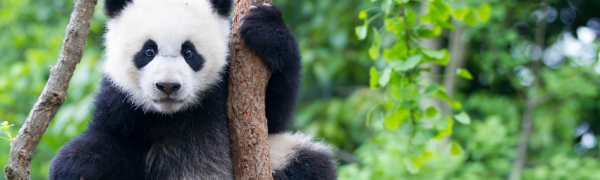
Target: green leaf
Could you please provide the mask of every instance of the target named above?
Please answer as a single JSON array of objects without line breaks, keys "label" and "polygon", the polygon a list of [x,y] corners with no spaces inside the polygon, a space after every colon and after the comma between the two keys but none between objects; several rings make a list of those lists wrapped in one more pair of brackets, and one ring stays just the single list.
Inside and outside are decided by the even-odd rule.
[{"label": "green leaf", "polygon": [[430,117],[431,118],[436,116],[437,112],[437,110],[432,106],[433,107],[429,107],[426,111],[427,118],[428,117]]},{"label": "green leaf", "polygon": [[372,60],[376,60],[379,57],[380,53],[380,44],[381,36],[375,27],[373,27],[373,31],[374,39],[372,46],[370,47],[368,51],[369,55]]},{"label": "green leaf", "polygon": [[483,22],[485,22],[489,20],[491,11],[491,6],[490,8],[489,4],[484,4],[484,5],[478,8],[477,9],[478,12],[481,20]]},{"label": "green leaf", "polygon": [[365,25],[361,26],[357,26],[355,29],[355,32],[359,40],[364,40],[366,38],[368,30],[367,26],[369,25],[366,22]]},{"label": "green leaf", "polygon": [[439,89],[439,85],[436,83],[432,83],[425,89],[424,94],[431,94],[435,92]]},{"label": "green leaf", "polygon": [[447,50],[447,49],[446,50],[445,48],[441,50],[445,53],[443,54],[445,54],[443,58],[439,59],[435,59],[435,62],[439,65],[444,66],[448,64],[450,60],[450,55]]},{"label": "green leaf", "polygon": [[421,48],[421,52],[427,56],[431,58],[437,59],[441,59],[445,57],[445,52],[442,50],[437,50],[439,51],[428,49],[423,48],[422,50]]},{"label": "green leaf", "polygon": [[404,158],[403,161],[403,162],[407,169],[411,174],[415,174],[419,172],[419,168],[414,162],[414,161],[408,158]]},{"label": "green leaf", "polygon": [[375,44],[373,44],[369,49],[368,51],[369,55],[372,60],[376,60],[379,57],[380,53],[380,46]]},{"label": "green leaf", "polygon": [[463,19],[465,16],[469,11],[468,9],[463,9],[465,10],[454,10],[452,14],[453,17],[457,19]]},{"label": "green leaf", "polygon": [[451,151],[450,151],[452,155],[459,155],[461,154],[463,150],[461,146],[457,143],[454,141],[452,141],[452,144]]},{"label": "green leaf", "polygon": [[405,61],[395,59],[391,61],[390,60],[389,66],[393,68],[396,72],[404,72],[409,70],[412,69],[418,65],[422,58],[422,56],[420,55],[415,55],[410,57]]},{"label": "green leaf", "polygon": [[419,18],[420,21],[423,22],[431,22],[431,18],[430,13],[425,15],[424,15]]},{"label": "green leaf", "polygon": [[473,78],[471,74],[468,70],[459,68],[456,71],[456,75],[457,75],[463,78],[470,80],[474,79]]},{"label": "green leaf", "polygon": [[379,82],[378,82],[381,75],[378,73],[375,67],[371,67],[370,72],[370,87],[373,89],[375,89],[379,87]]},{"label": "green leaf", "polygon": [[462,104],[458,101],[450,101],[452,102],[448,102],[452,107],[456,109],[460,109],[462,108]]},{"label": "green leaf", "polygon": [[418,92],[415,84],[409,84],[402,87],[396,86],[392,86],[391,89],[392,97],[397,100],[401,102],[404,102],[409,100],[413,97],[418,94]]},{"label": "green leaf", "polygon": [[406,117],[410,115],[410,110],[402,107],[401,107],[397,109],[391,114],[384,119],[384,124],[390,129],[395,129],[401,125],[405,120],[406,122]]},{"label": "green leaf", "polygon": [[399,4],[406,3],[407,3],[411,0],[396,0],[397,3]]},{"label": "green leaf", "polygon": [[417,15],[416,12],[413,11],[408,13],[407,12],[406,17],[408,24],[409,27],[413,26],[414,23]]},{"label": "green leaf", "polygon": [[442,28],[443,27],[437,26],[436,26],[432,29],[430,29],[422,28],[418,30],[418,35],[423,38],[427,38],[427,39],[435,37],[441,34]]},{"label": "green leaf", "polygon": [[431,2],[430,5],[430,12],[436,20],[440,22],[444,22],[447,21],[450,15],[450,10],[451,10],[450,6],[440,1],[435,1],[437,2]]},{"label": "green leaf", "polygon": [[433,138],[439,140],[444,138],[444,137],[452,135],[452,130],[454,122],[453,122],[452,118],[447,118],[448,120],[448,125],[443,129],[439,131],[439,133]]},{"label": "green leaf", "polygon": [[433,94],[434,97],[438,97],[440,99],[448,102],[452,102],[452,100],[446,92],[440,88],[440,89]]},{"label": "green leaf", "polygon": [[463,124],[470,124],[471,120],[468,114],[464,111],[462,111],[462,112],[454,116],[454,118],[458,121]]},{"label": "green leaf", "polygon": [[362,11],[360,12],[358,17],[360,18],[358,19],[366,19],[367,17],[367,12],[366,11]]},{"label": "green leaf", "polygon": [[381,4],[381,8],[385,14],[386,15],[390,14],[392,9],[393,9],[394,5],[393,0],[384,0],[383,4],[382,2]]},{"label": "green leaf", "polygon": [[393,59],[402,59],[406,56],[408,51],[407,48],[406,44],[400,42],[400,43],[395,44],[391,49],[385,49],[383,52],[384,57],[389,61]]},{"label": "green leaf", "polygon": [[475,14],[474,10],[469,10],[469,11],[465,16],[463,19],[464,22],[469,25],[472,26],[476,24],[477,24],[478,20],[478,18]]},{"label": "green leaf", "polygon": [[382,85],[382,87],[387,85],[390,79],[390,76],[392,69],[388,67],[388,68],[385,69],[382,74],[378,81],[380,85],[381,87]]}]

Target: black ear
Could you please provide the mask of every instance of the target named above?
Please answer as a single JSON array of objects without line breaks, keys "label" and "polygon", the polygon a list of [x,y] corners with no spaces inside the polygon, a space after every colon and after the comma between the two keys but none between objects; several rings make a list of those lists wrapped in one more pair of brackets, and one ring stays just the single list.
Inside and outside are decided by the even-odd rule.
[{"label": "black ear", "polygon": [[105,0],[105,4],[104,2],[105,7],[105,11],[106,15],[110,18],[113,18],[117,16],[127,5],[128,4],[132,2],[132,0]]},{"label": "black ear", "polygon": [[230,13],[232,9],[232,0],[211,0],[212,6],[213,6],[213,10],[223,17],[229,17]]}]

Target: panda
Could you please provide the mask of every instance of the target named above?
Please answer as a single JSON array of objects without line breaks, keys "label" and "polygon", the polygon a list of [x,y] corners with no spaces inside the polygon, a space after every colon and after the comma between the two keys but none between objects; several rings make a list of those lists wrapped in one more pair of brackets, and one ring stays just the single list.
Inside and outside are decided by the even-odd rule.
[{"label": "panda", "polygon": [[[49,176],[50,180],[90,180],[105,179],[116,180],[233,179],[233,170],[226,102],[228,94],[228,63],[231,22],[229,18],[233,0],[105,0],[105,12],[109,18],[105,35],[105,62],[102,72],[101,88],[97,94],[88,128],[81,135],[62,147],[51,162]],[[258,53],[265,61],[271,72],[271,77],[267,86],[265,102],[271,163],[274,179],[336,179],[336,167],[329,146],[322,142],[313,140],[309,135],[288,132],[297,99],[301,75],[300,51],[293,35],[284,23],[280,10],[272,4],[254,4],[249,9],[238,32],[246,45]]]}]

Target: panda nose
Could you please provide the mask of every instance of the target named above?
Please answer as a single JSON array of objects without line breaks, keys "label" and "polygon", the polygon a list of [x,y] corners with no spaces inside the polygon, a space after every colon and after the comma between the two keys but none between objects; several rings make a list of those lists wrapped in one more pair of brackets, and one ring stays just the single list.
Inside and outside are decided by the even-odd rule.
[{"label": "panda nose", "polygon": [[178,83],[156,83],[156,88],[161,91],[167,94],[168,95],[179,90],[181,87],[182,86]]}]

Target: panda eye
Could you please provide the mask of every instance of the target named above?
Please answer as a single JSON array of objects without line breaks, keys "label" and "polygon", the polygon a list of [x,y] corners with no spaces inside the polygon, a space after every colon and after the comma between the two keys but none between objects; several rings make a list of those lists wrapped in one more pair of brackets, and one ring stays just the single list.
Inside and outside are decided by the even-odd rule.
[{"label": "panda eye", "polygon": [[146,55],[151,57],[155,55],[155,50],[152,48],[147,48],[145,52]]},{"label": "panda eye", "polygon": [[193,54],[191,50],[187,49],[186,49],[183,54],[185,58],[192,58]]}]

